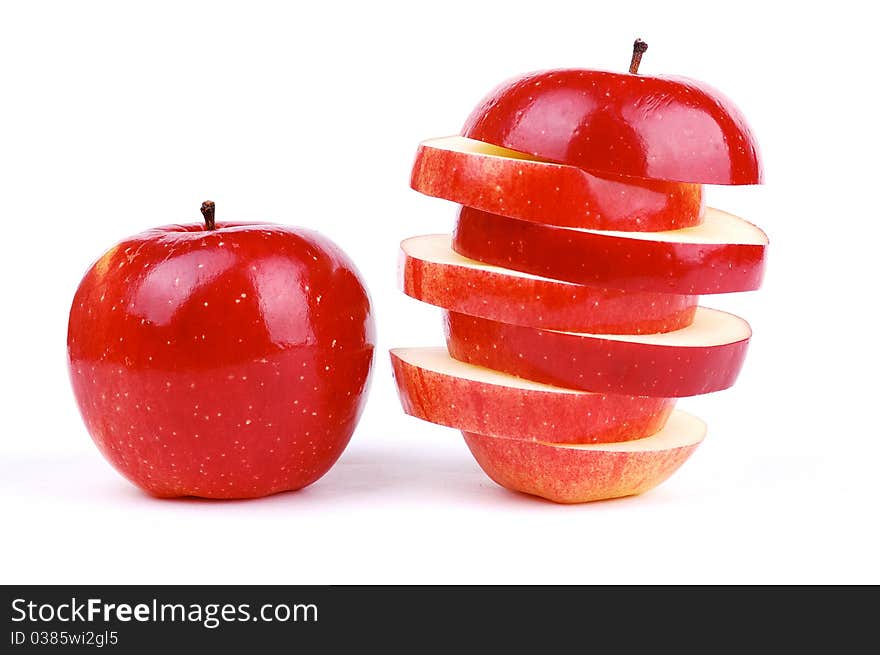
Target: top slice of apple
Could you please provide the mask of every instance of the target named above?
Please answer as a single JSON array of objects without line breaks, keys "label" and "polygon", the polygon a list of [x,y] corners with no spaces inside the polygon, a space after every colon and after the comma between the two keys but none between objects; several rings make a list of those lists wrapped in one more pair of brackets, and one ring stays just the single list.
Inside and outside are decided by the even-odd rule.
[{"label": "top slice of apple", "polygon": [[761,184],[762,170],[757,142],[739,109],[725,95],[705,83],[682,77],[653,76],[582,69],[556,69],[525,74],[502,83],[484,98],[465,121],[461,135],[542,159],[576,166],[596,174],[615,175],[681,182],[730,185]]}]

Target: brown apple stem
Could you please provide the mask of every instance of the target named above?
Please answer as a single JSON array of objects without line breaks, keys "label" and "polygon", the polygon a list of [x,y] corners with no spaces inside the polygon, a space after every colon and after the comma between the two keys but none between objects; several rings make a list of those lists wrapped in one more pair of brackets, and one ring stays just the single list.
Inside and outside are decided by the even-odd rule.
[{"label": "brown apple stem", "polygon": [[210,231],[215,229],[215,203],[209,200],[202,203],[201,208],[201,212],[204,218],[206,229]]},{"label": "brown apple stem", "polygon": [[634,74],[638,73],[638,71],[643,54],[648,48],[648,44],[640,39],[637,38],[633,45],[633,52],[629,69],[629,73]]}]

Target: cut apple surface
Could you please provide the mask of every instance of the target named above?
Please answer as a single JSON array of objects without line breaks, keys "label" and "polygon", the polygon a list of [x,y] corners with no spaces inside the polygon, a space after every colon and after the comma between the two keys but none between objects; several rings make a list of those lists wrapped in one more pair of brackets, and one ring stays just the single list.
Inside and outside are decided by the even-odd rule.
[{"label": "cut apple surface", "polygon": [[496,437],[464,432],[464,439],[481,468],[498,484],[508,489],[542,497],[560,503],[580,503],[640,494],[652,489],[670,477],[690,456],[705,437],[707,425],[697,418],[676,409],[661,431],[649,437],[624,442],[586,445],[554,444]]},{"label": "cut apple surface", "polygon": [[486,264],[466,258],[452,251],[450,235],[427,235],[404,240],[401,245],[400,286],[406,294],[418,300],[453,311],[514,324],[560,330],[615,334],[636,334],[666,332],[686,327],[692,321],[699,296],[605,289],[563,282]]},{"label": "cut apple surface", "polygon": [[762,280],[767,239],[763,231],[743,219],[713,208],[707,208],[701,225],[672,231],[650,232],[600,231],[558,227],[510,218],[468,207],[461,207],[453,239],[453,249],[463,256],[490,264],[573,283],[630,290],[694,295],[746,291],[758,288]]},{"label": "cut apple surface", "polygon": [[429,139],[419,145],[411,175],[411,187],[422,193],[509,217],[561,226],[624,231],[651,231],[672,230],[700,224],[704,200],[701,185],[622,177],[599,177],[577,167],[543,161],[526,154],[459,136]]},{"label": "cut apple surface", "polygon": [[676,331],[650,335],[618,335],[565,332],[518,326],[453,312],[444,312],[447,343],[450,355],[455,359],[539,382],[588,391],[662,397],[684,397],[727,389],[735,382],[744,360],[751,333],[748,322],[730,313],[699,307],[690,326]]},{"label": "cut apple surface", "polygon": [[443,347],[393,349],[390,354],[394,376],[402,406],[407,414],[434,423],[478,434],[536,441],[575,443],[598,443],[637,439],[653,434],[662,428],[675,404],[674,399],[583,392],[534,382],[452,359]]}]

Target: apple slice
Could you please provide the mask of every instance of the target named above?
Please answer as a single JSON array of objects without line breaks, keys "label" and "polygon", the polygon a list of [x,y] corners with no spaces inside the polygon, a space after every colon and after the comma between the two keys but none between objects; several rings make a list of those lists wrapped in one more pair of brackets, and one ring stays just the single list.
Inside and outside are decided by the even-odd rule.
[{"label": "apple slice", "polygon": [[666,480],[686,461],[705,437],[707,425],[694,416],[675,410],[661,431],[646,438],[615,443],[595,444],[553,444],[503,438],[463,432],[465,441],[481,468],[498,484],[508,489],[538,496],[560,503],[581,503],[644,493]]},{"label": "apple slice", "polygon": [[591,393],[556,387],[526,380],[452,359],[443,347],[426,348],[398,348],[390,351],[393,372],[402,406],[407,414],[430,422],[484,435],[551,442],[596,443],[636,439],[653,434],[662,428],[675,404],[674,399]]},{"label": "apple slice", "polygon": [[453,311],[513,324],[552,329],[613,334],[634,334],[666,332],[683,328],[692,321],[699,297],[686,295],[633,292],[571,284],[485,264],[465,258],[453,251],[450,235],[427,235],[404,240],[401,245],[400,286],[406,294],[418,300]]},{"label": "apple slice", "polygon": [[700,224],[703,207],[702,185],[660,181],[628,177],[598,177],[580,168],[543,161],[523,153],[459,136],[429,139],[419,145],[411,175],[411,187],[422,193],[509,217],[561,226],[628,231],[650,231],[671,230]]},{"label": "apple slice", "polygon": [[743,363],[751,333],[747,321],[728,313],[701,307],[696,311],[693,323],[681,330],[653,335],[605,335],[554,331],[518,326],[452,312],[444,312],[448,349],[453,358],[539,382],[588,391],[662,397],[682,397],[722,390],[733,385]]},{"label": "apple slice", "polygon": [[598,173],[707,184],[758,184],[763,180],[758,144],[743,115],[730,99],[713,87],[695,79],[571,68],[526,73],[500,84],[477,105],[464,124],[461,135],[530,154],[542,159],[575,166]]},{"label": "apple slice", "polygon": [[713,208],[706,208],[703,223],[698,226],[665,232],[616,232],[563,228],[510,218],[462,206],[453,238],[453,249],[465,257],[524,272],[579,284],[643,291],[694,295],[757,290],[762,280],[767,237],[759,228],[740,218]]}]

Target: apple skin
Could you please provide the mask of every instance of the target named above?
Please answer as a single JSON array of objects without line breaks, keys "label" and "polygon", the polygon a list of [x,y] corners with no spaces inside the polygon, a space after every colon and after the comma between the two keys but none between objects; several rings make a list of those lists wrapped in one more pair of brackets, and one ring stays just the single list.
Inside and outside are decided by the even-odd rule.
[{"label": "apple skin", "polygon": [[[452,251],[448,235],[431,235],[402,241],[399,267],[400,285],[405,294],[420,301],[461,313],[513,324],[551,329],[609,334],[626,334],[659,333],[681,329],[692,322],[699,296],[661,293],[632,292],[579,285],[523,274],[467,259]],[[417,255],[417,246],[425,240],[435,240],[444,247],[442,258],[431,258]]]},{"label": "apple skin", "polygon": [[68,361],[73,390],[88,432],[109,462],[136,486],[157,497],[251,498],[304,487],[316,481],[333,465],[349,441],[365,403],[373,361],[374,329],[369,296],[355,266],[335,244],[316,232],[270,224],[225,223],[210,231],[203,225],[172,225],[145,231],[112,247],[87,271],[73,299],[68,327]]},{"label": "apple skin", "polygon": [[609,339],[599,335],[562,332],[517,326],[452,312],[444,312],[444,325],[449,353],[455,359],[546,384],[594,392],[677,398],[723,390],[733,385],[745,360],[750,332],[732,342],[709,346],[663,345],[647,342]]},{"label": "apple skin", "polygon": [[[392,369],[403,409],[409,415],[437,424],[483,435],[558,443],[606,443],[636,439],[654,434],[662,428],[675,405],[675,399],[643,397],[628,395],[583,393],[542,385],[524,385],[515,378],[498,373],[492,376],[494,384],[417,365],[418,353],[413,358],[412,351],[437,351],[443,349],[425,348],[421,349],[395,349],[391,351]],[[477,368],[459,362],[459,369]]]},{"label": "apple skin", "polygon": [[594,173],[693,183],[735,185],[762,183],[763,174],[757,143],[743,115],[729,98],[705,83],[684,77],[654,76],[573,68],[539,71],[518,76],[499,85],[484,98],[468,117],[461,132],[463,136],[529,154],[538,158],[579,167]]},{"label": "apple skin", "polygon": [[513,219],[467,207],[461,207],[453,236],[453,249],[463,256],[490,264],[572,283],[647,292],[693,295],[748,291],[759,288],[763,280],[766,243],[694,243],[631,238],[618,234],[569,229]]},{"label": "apple skin", "polygon": [[601,178],[577,167],[450,149],[443,146],[448,140],[435,139],[420,143],[411,174],[411,187],[418,192],[509,217],[566,227],[629,231],[653,231],[672,230],[699,224],[704,206],[701,185],[664,182],[634,178]]},{"label": "apple skin", "polygon": [[[622,451],[594,450],[567,447],[562,445],[501,438],[463,432],[465,442],[479,465],[487,475],[499,485],[510,490],[537,496],[562,504],[583,503],[635,495],[649,491],[669,478],[694,452],[705,436],[705,423],[701,433],[687,443],[660,449],[635,449]],[[676,422],[676,411],[670,419],[670,423]],[[651,437],[641,441],[651,441]]]}]

